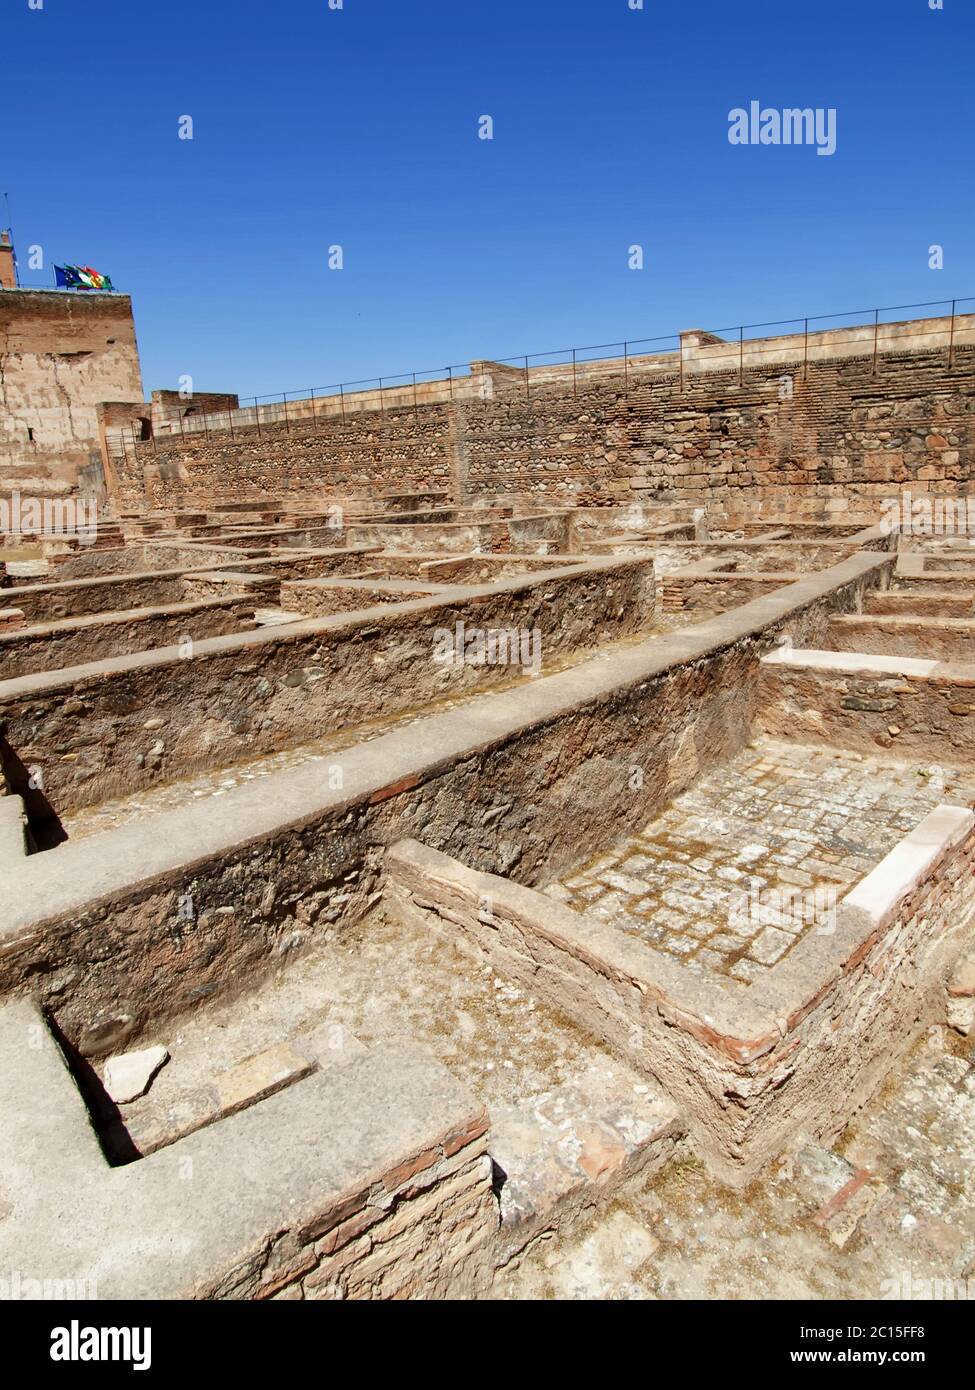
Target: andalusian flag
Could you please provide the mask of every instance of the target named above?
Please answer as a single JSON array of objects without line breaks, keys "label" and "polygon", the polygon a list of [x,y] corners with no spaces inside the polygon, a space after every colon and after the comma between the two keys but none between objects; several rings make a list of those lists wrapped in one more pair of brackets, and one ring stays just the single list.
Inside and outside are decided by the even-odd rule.
[{"label": "andalusian flag", "polygon": [[114,287],[109,276],[102,274],[89,266],[80,267],[68,265],[54,267],[57,288],[80,289],[90,289],[106,291],[114,291]]}]

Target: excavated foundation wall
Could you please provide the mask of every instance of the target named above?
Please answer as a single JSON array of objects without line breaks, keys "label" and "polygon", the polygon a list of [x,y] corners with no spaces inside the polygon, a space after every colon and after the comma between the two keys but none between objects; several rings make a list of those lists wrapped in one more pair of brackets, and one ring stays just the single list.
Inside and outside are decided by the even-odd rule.
[{"label": "excavated foundation wall", "polygon": [[104,612],[179,602],[185,597],[180,581],[180,571],[170,571],[75,581],[59,581],[55,583],[13,588],[2,591],[2,604],[21,610],[29,623],[40,623]]},{"label": "excavated foundation wall", "polygon": [[945,662],[970,662],[975,652],[975,618],[915,617],[907,615],[887,616],[865,614],[857,617],[849,616],[831,625],[824,645],[830,650],[913,657]]},{"label": "excavated foundation wall", "polygon": [[[971,812],[947,808],[928,817],[916,837],[918,853],[896,851],[837,909],[834,934],[806,937],[787,963],[750,987],[718,977],[693,975],[679,964],[600,922],[494,876],[479,874],[412,841],[392,849],[389,868],[390,905],[404,917],[430,925],[586,1028],[662,1086],[682,1108],[699,1151],[717,1176],[742,1186],[781,1150],[791,1132],[832,1139],[943,1004],[944,977],[962,948],[975,908],[975,819]],[[903,857],[916,881],[899,897]],[[864,904],[884,900],[879,912]]]},{"label": "excavated foundation wall", "polygon": [[729,575],[715,575],[696,573],[683,573],[679,571],[667,575],[661,586],[663,611],[703,615],[723,612],[770,592],[789,582],[789,576],[782,574],[759,574],[737,573]]},{"label": "excavated foundation wall", "polygon": [[[859,656],[845,667],[839,652],[833,665],[806,665],[800,651],[791,665],[786,657],[763,661],[760,675],[758,720],[763,731],[777,738],[789,738],[877,755],[878,749],[888,749],[899,759],[916,759],[926,769],[935,763],[965,768],[975,765],[975,665],[910,660],[871,661]],[[816,653],[816,661],[829,660],[825,653]]]},{"label": "excavated foundation wall", "polygon": [[253,630],[256,599],[229,596],[195,603],[182,603],[170,608],[133,609],[119,614],[97,615],[60,624],[45,625],[43,632],[32,629],[0,637],[0,673],[5,681],[39,672],[51,672],[84,664],[226,634]]},{"label": "excavated foundation wall", "polygon": [[856,556],[829,575],[811,577],[768,599],[680,635],[635,646],[610,667],[598,660],[412,724],[407,728],[263,782],[259,798],[249,786],[230,791],[216,807],[197,803],[11,865],[8,896],[0,904],[0,994],[32,992],[54,1012],[67,1037],[88,1053],[102,1052],[213,995],[242,988],[309,941],[324,941],[379,900],[384,847],[411,836],[488,872],[499,872],[529,884],[548,880],[646,822],[705,768],[735,753],[749,736],[758,660],[784,628],[814,640],[834,610],[859,605],[864,586],[878,583],[890,561]]},{"label": "excavated foundation wall", "polygon": [[489,589],[456,589],[445,595],[255,633],[200,641],[189,651],[177,647],[109,662],[102,666],[0,682],[0,741],[25,769],[40,769],[47,799],[61,814],[203,768],[223,765],[318,738],[394,713],[420,709],[431,700],[509,680],[521,672],[518,666],[437,663],[437,635],[463,621],[467,628],[540,632],[542,660],[590,648],[608,639],[638,633],[652,625],[655,599],[652,561],[636,559],[506,581]]}]

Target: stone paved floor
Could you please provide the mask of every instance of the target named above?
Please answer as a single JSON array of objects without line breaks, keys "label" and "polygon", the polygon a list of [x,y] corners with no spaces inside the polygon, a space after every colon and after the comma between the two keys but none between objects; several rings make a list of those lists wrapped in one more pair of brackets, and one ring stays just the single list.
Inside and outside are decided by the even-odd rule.
[{"label": "stone paved floor", "polygon": [[855,754],[762,740],[695,784],[647,828],[544,891],[575,909],[605,917],[620,929],[684,960],[693,970],[711,970],[750,983],[778,961],[810,930],[831,931],[837,901],[937,804],[944,801],[975,802],[975,785],[965,785],[951,769],[923,768]]}]

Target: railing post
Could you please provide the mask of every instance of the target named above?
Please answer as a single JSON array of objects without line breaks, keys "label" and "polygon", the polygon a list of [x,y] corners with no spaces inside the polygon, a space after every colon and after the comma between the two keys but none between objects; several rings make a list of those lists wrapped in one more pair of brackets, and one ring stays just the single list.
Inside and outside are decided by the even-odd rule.
[{"label": "railing post", "polygon": [[205,436],[207,441],[209,441],[208,413],[204,410],[203,416],[204,420]]},{"label": "railing post", "polygon": [[342,418],[345,419],[345,413],[346,415],[345,407],[344,384],[340,384],[340,401]]},{"label": "railing post", "polygon": [[383,384],[383,380],[380,376],[379,380],[380,402],[382,415],[385,415],[384,395]]},{"label": "railing post", "polygon": [[228,420],[229,430],[231,434],[232,439],[235,437],[232,416],[232,410],[228,407]]},{"label": "railing post", "polygon": [[624,341],[624,352],[623,356],[624,364],[624,382],[625,388],[628,388],[628,343]]},{"label": "railing post", "polygon": [[879,309],[875,309],[875,327],[872,366],[872,375],[877,375],[878,351],[879,329]]},{"label": "railing post", "polygon": [[286,432],[290,433],[290,421],[287,406],[287,393],[283,392],[283,397],[284,413],[286,428]]},{"label": "railing post", "polygon": [[577,396],[577,374],[576,349],[572,349],[572,367],[573,393],[574,397]]},{"label": "railing post", "polygon": [[804,321],[804,343],[803,366],[803,377],[804,383],[807,379],[808,365],[808,316]]},{"label": "railing post", "polygon": [[448,366],[447,370],[448,376],[449,397],[452,402],[453,399],[453,389],[452,366]]},{"label": "railing post", "polygon": [[313,413],[313,420],[317,419],[317,410],[315,392],[315,388],[311,388],[311,397],[313,408],[312,415]]},{"label": "railing post", "polygon": [[258,398],[255,395],[255,415],[256,425],[259,437],[261,437],[260,407]]},{"label": "railing post", "polygon": [[743,374],[744,370],[743,353],[743,326],[741,326],[739,332],[739,387],[743,387]]},{"label": "railing post", "polygon": [[416,374],[414,371],[412,375],[414,415],[415,419],[415,425],[418,424],[417,401],[417,395]]},{"label": "railing post", "polygon": [[524,360],[525,364],[525,377],[526,399],[530,400],[529,360],[527,355]]},{"label": "railing post", "polygon": [[957,300],[952,300],[952,307],[949,343],[948,364],[949,371],[953,369],[953,355],[955,331],[956,310]]},{"label": "railing post", "polygon": [[683,345],[683,335],[679,335],[679,388],[682,394],[684,390],[684,368]]}]

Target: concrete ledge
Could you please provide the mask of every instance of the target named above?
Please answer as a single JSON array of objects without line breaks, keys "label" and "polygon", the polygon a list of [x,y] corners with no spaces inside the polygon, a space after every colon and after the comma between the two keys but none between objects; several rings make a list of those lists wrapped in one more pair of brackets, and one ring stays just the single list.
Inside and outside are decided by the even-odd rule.
[{"label": "concrete ledge", "polygon": [[491,1273],[490,1248],[499,1225],[486,1149],[487,1115],[443,1067],[412,1048],[384,1047],[307,1079],[142,1161],[114,1169],[106,1165],[77,1089],[39,1015],[20,1002],[0,1009],[0,1155],[9,1207],[0,1226],[0,1263],[27,1278],[86,1286],[96,1298],[267,1298],[286,1288],[310,1298],[440,1297],[471,1293]]},{"label": "concrete ledge", "polygon": [[875,928],[884,927],[890,922],[903,901],[921,886],[932,870],[951,850],[965,840],[975,824],[975,814],[969,809],[941,805],[924,818],[844,899],[845,906],[865,913]]},{"label": "concrete ledge", "polygon": [[643,1085],[634,1090],[632,1072],[616,1064],[605,1063],[571,1079],[531,1107],[514,1105],[492,1109],[490,1147],[500,1194],[499,1265],[520,1257],[532,1243],[567,1227],[608,1202],[625,1185],[637,1178],[643,1182],[667,1165],[686,1129],[671,1101],[655,1088]]},{"label": "concrete ledge", "polygon": [[828,650],[804,649],[782,647],[761,658],[763,667],[780,666],[796,670],[827,671],[850,673],[874,673],[882,675],[893,674],[928,678],[943,670],[963,672],[971,668],[963,666],[950,666],[940,662],[904,656]]},{"label": "concrete ledge", "polygon": [[5,875],[14,864],[26,857],[26,820],[22,799],[15,795],[0,795],[0,874]]}]

